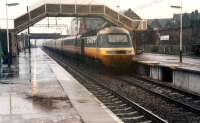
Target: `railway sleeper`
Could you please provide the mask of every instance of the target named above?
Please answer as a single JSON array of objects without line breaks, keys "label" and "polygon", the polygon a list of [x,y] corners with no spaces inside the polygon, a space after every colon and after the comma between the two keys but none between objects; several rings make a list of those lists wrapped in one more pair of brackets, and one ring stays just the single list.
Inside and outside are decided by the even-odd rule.
[{"label": "railway sleeper", "polygon": [[143,115],[139,115],[137,116],[125,117],[121,117],[121,120],[125,121],[129,121],[130,120],[135,122],[144,121],[145,120],[145,116]]},{"label": "railway sleeper", "polygon": [[91,89],[96,88],[99,86],[93,85],[87,85],[87,88]]},{"label": "railway sleeper", "polygon": [[110,96],[106,96],[105,98],[109,98],[110,99],[115,98],[115,96],[111,95]]},{"label": "railway sleeper", "polygon": [[152,121],[150,120],[145,120],[147,121],[136,122],[139,123],[152,123]]},{"label": "railway sleeper", "polygon": [[123,104],[118,105],[117,103],[117,105],[115,104],[111,105],[106,105],[108,108],[113,109],[118,108],[123,106],[119,106]]},{"label": "railway sleeper", "polygon": [[117,108],[112,110],[113,112],[122,111],[127,111],[132,110],[132,107],[128,107],[124,108]]},{"label": "railway sleeper", "polygon": [[187,96],[183,99],[190,101],[194,99],[191,97],[187,97]]},{"label": "railway sleeper", "polygon": [[115,102],[122,101],[118,98],[113,98],[111,99],[103,97],[105,96],[100,96],[102,97],[98,97],[100,98],[102,102],[109,102],[113,103]]},{"label": "railway sleeper", "polygon": [[100,88],[96,88],[95,87],[96,91],[103,92],[107,90]]},{"label": "railway sleeper", "polygon": [[119,107],[124,107],[128,105],[126,104],[122,104],[118,105],[110,105],[106,107],[112,108]]},{"label": "railway sleeper", "polygon": [[90,90],[92,93],[97,94],[104,95],[109,94],[111,93],[107,91],[101,92],[100,92],[96,90]]},{"label": "railway sleeper", "polygon": [[173,97],[179,96],[180,94],[181,93],[173,92],[172,93],[168,93],[168,96]]},{"label": "railway sleeper", "polygon": [[195,100],[192,102],[199,104],[200,104],[200,100],[198,99],[196,100]]},{"label": "railway sleeper", "polygon": [[109,105],[118,104],[123,104],[123,102],[121,101],[118,101],[114,102],[104,102],[105,105]]},{"label": "railway sleeper", "polygon": [[122,102],[118,102],[116,103],[110,102],[111,103],[108,102],[106,103],[104,103],[104,105],[109,106],[117,105],[121,105],[125,103]]},{"label": "railway sleeper", "polygon": [[120,101],[114,101],[116,102],[109,100],[103,100],[99,99],[105,104],[107,104],[116,105],[114,104],[118,105],[119,104],[123,104],[123,102],[119,100]]},{"label": "railway sleeper", "polygon": [[[98,94],[99,93],[100,93],[104,95],[109,93],[111,92],[105,90],[100,92],[98,90]],[[97,92],[97,91],[97,90],[94,90],[94,92]]]},{"label": "railway sleeper", "polygon": [[97,97],[101,98],[110,96],[113,95],[109,93],[104,95],[104,94],[97,93],[93,94]]},{"label": "railway sleeper", "polygon": [[[131,115],[137,116],[135,115],[139,115],[139,112],[134,109],[130,109],[132,110],[123,110],[113,111],[112,109],[112,112],[116,113],[114,114],[119,114],[119,118],[120,117],[124,116],[121,114],[128,114],[126,115],[130,116],[129,113],[134,113]],[[135,114],[135,112],[136,112],[136,113]]]},{"label": "railway sleeper", "polygon": [[103,95],[104,96],[100,97],[102,100],[105,99],[113,101],[118,100],[120,100],[114,96],[112,96],[108,97]]},{"label": "railway sleeper", "polygon": [[111,92],[104,90],[100,91],[96,90],[96,92],[101,94],[104,95]]},{"label": "railway sleeper", "polygon": [[109,101],[111,102],[120,101],[120,99],[118,98],[106,99],[108,98],[106,98],[100,99],[104,102]]},{"label": "railway sleeper", "polygon": [[120,113],[116,113],[117,116],[123,116],[134,115],[138,113],[138,111],[132,111],[130,112],[126,112]]},{"label": "railway sleeper", "polygon": [[108,107],[112,110],[125,109],[130,107],[124,106],[126,107],[117,106],[113,107]]},{"label": "railway sleeper", "polygon": [[101,95],[104,97],[108,97],[105,95],[112,94],[110,92],[106,93],[98,92],[96,92],[96,94]]}]

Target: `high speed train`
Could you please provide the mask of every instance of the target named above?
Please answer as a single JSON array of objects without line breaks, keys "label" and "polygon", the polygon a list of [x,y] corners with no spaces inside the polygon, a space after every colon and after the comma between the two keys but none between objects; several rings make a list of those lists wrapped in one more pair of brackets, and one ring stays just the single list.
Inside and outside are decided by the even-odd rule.
[{"label": "high speed train", "polygon": [[116,67],[124,65],[130,64],[132,60],[132,58],[135,54],[135,52],[129,32],[125,29],[120,27],[110,26],[112,27],[106,27],[95,32],[91,33],[87,33],[82,35],[70,36],[63,38],[58,39],[44,42],[43,46],[48,48],[57,50],[64,53],[73,55],[75,56],[80,55],[80,56],[98,60],[106,66],[111,67]]}]

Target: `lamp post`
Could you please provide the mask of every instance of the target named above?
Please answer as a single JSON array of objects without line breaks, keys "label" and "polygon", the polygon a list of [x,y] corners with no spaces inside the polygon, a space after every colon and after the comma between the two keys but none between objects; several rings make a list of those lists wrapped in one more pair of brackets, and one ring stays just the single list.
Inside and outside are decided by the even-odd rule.
[{"label": "lamp post", "polygon": [[[28,35],[27,33],[28,43],[28,49],[29,53],[31,53],[31,49],[30,36],[30,28],[29,25],[27,31]],[[28,21],[32,20],[30,18],[30,15],[28,3],[30,1],[27,0],[27,6],[26,7],[28,16],[28,18],[29,16]]]},{"label": "lamp post", "polygon": [[[7,38],[7,45],[8,57],[8,61],[10,61],[10,45],[9,32],[9,28],[8,23],[9,25],[8,18],[8,7],[15,6],[19,4],[20,3],[7,3],[7,0],[6,1],[6,22],[7,26],[6,24]],[[9,64],[10,64],[10,63],[9,62]]]},{"label": "lamp post", "polygon": [[179,55],[180,59],[179,57],[179,62],[182,63],[182,56],[183,50],[182,52],[183,47],[182,40],[183,39],[182,36],[183,38],[182,34],[183,30],[182,25],[182,21],[183,9],[182,5],[183,6],[182,4],[182,0],[181,1],[180,6],[171,6],[172,8],[179,9],[181,10],[180,19],[180,44]]}]

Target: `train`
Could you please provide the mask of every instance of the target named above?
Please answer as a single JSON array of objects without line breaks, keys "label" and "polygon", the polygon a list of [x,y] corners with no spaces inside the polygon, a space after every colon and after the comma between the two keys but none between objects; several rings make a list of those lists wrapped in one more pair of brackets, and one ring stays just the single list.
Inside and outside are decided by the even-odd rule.
[{"label": "train", "polygon": [[87,33],[80,35],[69,36],[62,38],[61,38],[54,40],[46,41],[43,43],[43,47],[59,51],[60,52],[72,55],[73,56],[78,56],[86,58],[93,59],[99,61],[104,65],[110,67],[116,67],[125,65],[126,66],[130,64],[135,54],[135,48],[134,50],[132,39],[130,35],[129,31],[121,27],[111,26],[109,27],[105,27],[97,31],[92,31],[94,32]]}]

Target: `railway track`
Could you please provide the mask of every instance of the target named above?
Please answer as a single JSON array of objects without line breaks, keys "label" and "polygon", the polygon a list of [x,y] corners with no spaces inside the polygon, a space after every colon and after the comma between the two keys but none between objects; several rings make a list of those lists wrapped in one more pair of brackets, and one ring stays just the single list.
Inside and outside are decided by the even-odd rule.
[{"label": "railway track", "polygon": [[92,77],[76,68],[66,62],[63,61],[63,59],[56,58],[52,55],[50,55],[50,56],[66,69],[78,80],[93,94],[107,107],[117,116],[125,123],[167,123],[167,121],[166,121],[149,111],[142,107],[136,103],[122,96],[106,87],[99,84],[97,83],[99,83],[97,79]]},{"label": "railway track", "polygon": [[136,77],[132,77],[124,76],[126,77],[121,77],[120,79],[127,82],[134,84],[134,85],[149,91],[150,92],[157,95],[161,96],[181,105],[192,112],[194,112],[200,116],[200,96],[196,94],[187,92],[176,88],[159,83],[145,79],[142,79],[146,81],[144,81],[134,78]]},{"label": "railway track", "polygon": [[[123,97],[126,101],[127,100],[131,101],[132,100],[146,109],[150,110],[151,111],[169,122],[185,123],[189,123],[192,122],[196,123],[200,122],[199,107],[199,101],[200,99],[198,95],[193,94],[185,92],[184,91],[162,85],[158,83],[153,83],[149,81],[145,80],[140,80],[134,77],[126,76],[122,77],[124,76],[117,77],[119,76],[113,76],[109,77],[109,79],[97,73],[94,72],[97,70],[92,70],[89,72],[85,70],[88,66],[84,67],[80,71],[81,67],[79,67],[79,71],[83,72],[82,73],[82,74],[86,74],[87,78],[93,77],[94,78],[93,82],[96,81],[95,83],[100,83],[100,86],[104,85],[103,89],[98,87],[99,86],[90,86],[93,84],[87,81],[82,84],[87,83],[85,86],[90,85],[87,89],[92,91],[94,95],[96,95],[99,99],[102,98],[102,103],[104,100],[105,104],[109,104],[108,107],[110,106],[110,109],[114,109],[113,113],[114,112],[119,110],[115,110],[116,107],[124,108],[128,111],[129,111],[130,104],[128,103],[129,105],[122,105],[125,103],[120,103],[119,105],[115,104],[115,101],[117,101]],[[129,115],[135,113],[135,111],[131,109],[131,112],[123,113],[116,112],[116,114],[121,115],[122,115],[126,114],[124,120],[124,121],[129,122],[125,120],[125,119],[129,119]],[[101,95],[105,93],[103,91],[107,92],[105,88],[106,85],[106,88],[112,89],[112,93],[111,94],[107,93],[108,95]],[[134,117],[141,116],[144,114],[139,114],[132,116]],[[113,97],[113,95],[117,95],[121,97]],[[66,59],[60,58],[65,62],[66,62]],[[153,121],[151,120],[144,120],[147,122]],[[73,63],[69,63],[73,68]],[[106,96],[110,97],[106,100],[105,98]],[[117,86],[115,87],[111,86],[113,85]],[[118,111],[122,111],[124,109],[120,110]],[[96,78],[98,78],[98,82],[97,80]],[[112,102],[113,100],[114,98],[114,102]]]}]

